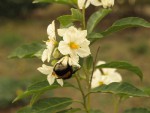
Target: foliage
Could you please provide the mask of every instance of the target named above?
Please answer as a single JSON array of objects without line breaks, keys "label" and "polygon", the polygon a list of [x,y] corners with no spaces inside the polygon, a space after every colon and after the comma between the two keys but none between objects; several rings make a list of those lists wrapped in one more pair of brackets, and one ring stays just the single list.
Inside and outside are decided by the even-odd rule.
[{"label": "foliage", "polygon": [[150,111],[148,109],[144,108],[133,108],[128,110],[127,110],[123,113],[150,113]]},{"label": "foliage", "polygon": [[[149,90],[142,90],[135,86],[130,83],[122,82],[122,78],[120,74],[115,69],[122,69],[133,72],[135,74],[142,80],[143,78],[143,74],[139,67],[133,65],[129,63],[121,61],[114,61],[107,63],[100,61],[97,64],[97,57],[99,53],[99,47],[94,58],[89,49],[90,44],[100,39],[104,38],[108,35],[130,27],[141,27],[150,28],[150,23],[142,18],[136,17],[129,17],[118,20],[105,30],[95,32],[95,28],[99,22],[107,16],[111,11],[110,7],[113,6],[113,2],[110,6],[110,3],[105,4],[101,3],[103,7],[97,11],[92,14],[89,18],[86,24],[86,15],[85,17],[86,9],[86,2],[83,6],[82,9],[77,6],[81,5],[83,1],[79,0],[78,2],[75,0],[35,0],[34,3],[46,2],[47,3],[57,3],[64,4],[72,6],[70,15],[63,15],[57,18],[60,24],[60,28],[56,30],[55,25],[55,21],[51,21],[53,22],[47,27],[48,41],[45,41],[45,45],[37,43],[35,43],[28,45],[24,45],[16,49],[8,58],[31,58],[36,57],[40,58],[45,63],[46,61],[48,65],[43,64],[42,66],[37,69],[43,74],[47,75],[47,80],[40,81],[33,84],[23,93],[16,97],[15,102],[19,100],[27,97],[32,96],[31,100],[29,105],[19,110],[18,113],[37,113],[41,112],[46,113],[52,112],[59,113],[74,113],[79,111],[83,111],[87,113],[101,113],[101,111],[92,109],[90,105],[91,95],[93,93],[105,94],[106,93],[111,94],[115,97],[119,97],[119,100],[115,98],[114,105],[114,113],[118,113],[120,103],[124,97],[145,97],[145,98],[149,97]],[[56,89],[62,87],[60,86],[73,88],[81,92],[82,100],[76,100],[66,97],[52,97],[44,99],[40,98],[42,94],[50,90]],[[127,113],[140,113],[138,112],[146,113],[150,112],[144,108],[133,108],[124,112]],[[71,78],[75,78],[77,82],[78,87],[74,86],[73,83],[68,83],[63,81]],[[73,108],[69,106],[75,102],[81,104],[83,108]],[[59,34],[59,41],[56,40]],[[80,25],[79,29],[75,28]],[[51,64],[48,62],[51,61]],[[84,81],[84,84],[81,82]],[[81,4],[77,4],[80,2]],[[93,6],[94,4],[91,2]],[[55,79],[57,82],[56,84]]]},{"label": "foliage", "polygon": [[[26,81],[26,84],[25,82],[16,80],[12,78],[2,78],[1,76],[0,81],[0,108],[5,108],[11,105],[12,101],[15,97],[17,95],[17,91],[18,93],[21,92],[22,89],[20,88],[23,88],[27,86],[28,85]],[[11,89],[10,87],[11,85]]]}]

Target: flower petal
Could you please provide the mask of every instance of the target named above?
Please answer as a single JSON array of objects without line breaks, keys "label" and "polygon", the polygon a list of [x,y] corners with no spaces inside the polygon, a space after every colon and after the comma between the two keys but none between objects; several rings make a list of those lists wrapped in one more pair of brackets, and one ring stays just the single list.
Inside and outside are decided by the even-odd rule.
[{"label": "flower petal", "polygon": [[48,49],[45,49],[42,54],[42,56],[41,60],[44,62],[47,60],[48,56]]},{"label": "flower petal", "polygon": [[54,76],[51,74],[50,73],[47,77],[47,79],[50,85],[52,85],[55,81],[55,76]]},{"label": "flower petal", "polygon": [[63,28],[65,29],[58,29],[57,31],[59,36],[63,37],[66,32],[67,32],[67,28]]},{"label": "flower petal", "polygon": [[61,54],[65,55],[70,54],[70,50],[69,46],[66,42],[62,41],[61,40],[58,47],[58,51],[59,50]]},{"label": "flower petal", "polygon": [[55,22],[53,20],[51,24],[49,24],[49,26],[47,28],[47,34],[49,35],[49,39],[54,38],[52,39],[56,39],[55,28]]},{"label": "flower petal", "polygon": [[111,82],[121,82],[122,81],[122,77],[121,76],[118,72],[115,72],[109,76],[111,78]]},{"label": "flower petal", "polygon": [[42,66],[42,67],[37,68],[37,70],[46,75],[52,74],[53,71],[53,67],[45,65],[44,63]]},{"label": "flower petal", "polygon": [[90,4],[90,0],[87,0],[87,3],[86,0],[78,0],[78,5],[79,9],[82,9],[84,7],[85,1],[86,3],[85,8],[87,8]]},{"label": "flower petal", "polygon": [[55,80],[59,83],[57,84],[60,84],[62,87],[64,83],[63,84],[63,79],[57,79]]},{"label": "flower petal", "polygon": [[105,8],[112,7],[114,4],[114,0],[101,0],[102,2],[103,7]]},{"label": "flower petal", "polygon": [[91,54],[89,46],[85,45],[82,45],[82,47],[78,49],[77,53],[80,57],[84,58],[82,57],[86,57]]},{"label": "flower petal", "polygon": [[77,66],[78,68],[82,67],[79,65],[79,56],[75,55],[70,55],[69,60],[69,65],[73,66]]},{"label": "flower petal", "polygon": [[99,1],[101,0],[91,0],[91,4],[95,6],[101,6],[103,4]]}]

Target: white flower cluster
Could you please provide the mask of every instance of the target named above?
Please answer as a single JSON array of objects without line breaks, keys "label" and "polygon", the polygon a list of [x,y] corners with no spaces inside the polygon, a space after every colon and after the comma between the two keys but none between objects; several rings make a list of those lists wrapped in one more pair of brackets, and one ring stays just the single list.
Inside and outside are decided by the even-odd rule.
[{"label": "white flower cluster", "polygon": [[[122,80],[122,79],[121,75],[117,72],[116,73],[116,69],[114,68],[105,68],[101,69],[102,70],[97,69],[94,71],[91,85],[92,88],[95,88],[102,85],[107,85],[114,82],[121,82]],[[105,64],[105,62],[104,61],[100,61],[96,64],[98,65]]]},{"label": "white flower cluster", "polygon": [[[40,72],[46,75],[48,75],[47,78],[48,81],[50,85],[54,83],[55,79],[56,79],[58,83],[62,86],[63,86],[63,79],[68,79],[74,72],[72,68],[73,68],[73,66],[80,68],[79,61],[79,57],[83,58],[86,57],[91,54],[89,46],[90,43],[91,42],[86,39],[87,34],[87,30],[82,30],[75,28],[77,27],[72,26],[68,28],[61,29],[57,29],[58,35],[63,38],[60,39],[63,39],[59,42],[57,42],[56,37],[55,23],[54,21],[48,26],[47,31],[48,37],[48,41],[45,41],[46,47],[46,48],[43,52],[41,60],[44,62],[46,61],[49,62],[53,59],[50,58],[57,59],[59,60],[52,66],[48,66],[44,64],[40,67],[38,69]],[[57,52],[57,55],[55,55],[55,52]],[[61,55],[58,55],[59,54]]]},{"label": "white flower cluster", "polygon": [[103,6],[104,8],[108,8],[113,6],[114,4],[114,0],[78,0],[78,7],[81,9],[83,9],[84,6],[86,8],[91,4],[95,6]]}]

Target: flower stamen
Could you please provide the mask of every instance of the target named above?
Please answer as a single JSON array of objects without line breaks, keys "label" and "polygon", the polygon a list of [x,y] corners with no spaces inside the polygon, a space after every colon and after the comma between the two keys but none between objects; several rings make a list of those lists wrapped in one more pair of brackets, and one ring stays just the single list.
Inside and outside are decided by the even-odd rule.
[{"label": "flower stamen", "polygon": [[73,42],[70,42],[69,45],[71,49],[78,49],[79,47],[80,46]]},{"label": "flower stamen", "polygon": [[103,81],[99,81],[99,86],[103,85],[105,83]]}]

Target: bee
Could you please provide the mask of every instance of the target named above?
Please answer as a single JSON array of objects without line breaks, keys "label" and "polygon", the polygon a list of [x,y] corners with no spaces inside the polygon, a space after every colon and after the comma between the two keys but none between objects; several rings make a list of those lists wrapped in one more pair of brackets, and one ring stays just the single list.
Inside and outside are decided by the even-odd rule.
[{"label": "bee", "polygon": [[58,79],[65,79],[63,80],[71,78],[72,76],[78,69],[74,70],[73,67],[74,66],[69,65],[69,60],[66,56],[65,58],[60,61],[61,62],[56,63],[56,65],[54,67],[53,72],[57,75]]}]

